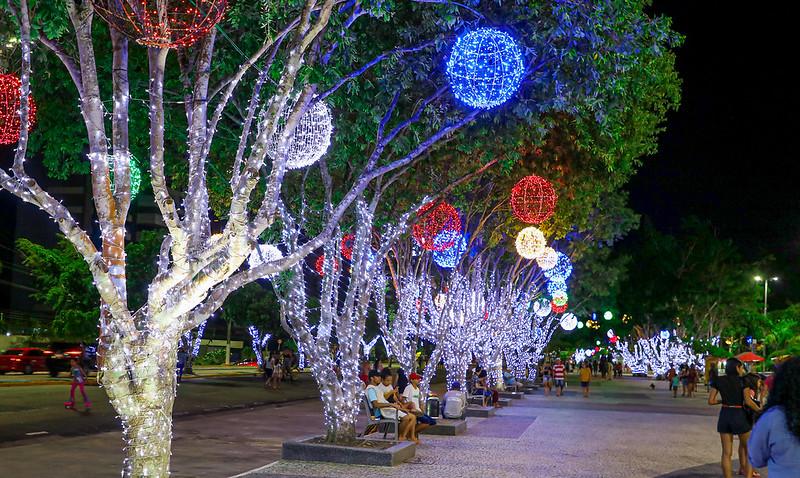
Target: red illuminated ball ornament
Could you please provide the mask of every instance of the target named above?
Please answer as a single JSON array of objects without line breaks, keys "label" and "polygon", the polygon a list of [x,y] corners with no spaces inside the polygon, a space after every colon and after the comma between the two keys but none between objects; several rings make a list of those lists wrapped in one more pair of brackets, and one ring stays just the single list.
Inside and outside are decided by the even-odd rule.
[{"label": "red illuminated ball ornament", "polygon": [[[320,276],[324,276],[324,267],[325,255],[323,254],[316,259],[315,264],[315,268],[317,272]],[[334,261],[334,271],[339,271],[339,261]]]},{"label": "red illuminated ball ornament", "polygon": [[[16,75],[10,74],[0,74],[0,144],[8,145],[17,143],[19,139],[21,126],[20,115],[21,101],[21,81]],[[28,123],[29,129],[34,127],[36,116],[36,106],[32,96],[29,95],[29,119]]]},{"label": "red illuminated ball ornament", "polygon": [[568,309],[568,305],[569,304],[565,303],[562,305],[557,305],[555,302],[551,301],[551,309],[552,313],[559,314],[564,312]]},{"label": "red illuminated ball ornament", "polygon": [[522,178],[512,189],[510,201],[513,213],[518,219],[526,223],[537,224],[547,220],[553,214],[558,197],[549,181],[538,176],[533,175]]},{"label": "red illuminated ball ornament", "polygon": [[355,238],[354,234],[346,234],[341,241],[341,253],[343,257],[347,260],[352,260],[353,250]]},{"label": "red illuminated ball ornament", "polygon": [[210,32],[221,19],[227,6],[227,0],[91,0],[95,11],[112,27],[144,46],[164,48],[188,47]]},{"label": "red illuminated ball ornament", "polygon": [[443,251],[451,248],[460,237],[461,227],[461,220],[456,209],[446,202],[435,203],[431,202],[421,207],[417,214],[419,221],[413,226],[412,234],[418,245],[424,249],[432,251]]}]

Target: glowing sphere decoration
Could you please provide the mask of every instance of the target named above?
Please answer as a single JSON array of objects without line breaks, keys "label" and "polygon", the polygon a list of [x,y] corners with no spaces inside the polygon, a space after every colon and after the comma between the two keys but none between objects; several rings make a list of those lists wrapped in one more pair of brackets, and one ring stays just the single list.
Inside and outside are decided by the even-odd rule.
[{"label": "glowing sphere decoration", "polygon": [[110,26],[144,46],[162,48],[189,47],[209,33],[222,18],[227,6],[227,0],[92,0],[94,11],[106,21]]},{"label": "glowing sphere decoration", "polygon": [[562,305],[555,304],[555,303],[551,301],[551,307],[552,313],[554,313],[558,314],[566,312],[566,311],[568,309],[568,305],[569,304],[565,303]]},{"label": "glowing sphere decoration", "polygon": [[549,270],[557,265],[558,258],[557,251],[550,247],[545,247],[541,255],[536,258],[537,263],[542,270]]},{"label": "glowing sphere decoration", "polygon": [[554,280],[548,282],[546,287],[548,293],[552,296],[559,292],[567,293],[567,285],[564,281]]},{"label": "glowing sphere decoration", "polygon": [[662,330],[660,333],[660,338],[663,340],[668,340],[670,337],[670,332],[667,330]]},{"label": "glowing sphere decoration", "polygon": [[552,302],[555,304],[560,306],[566,304],[568,300],[568,296],[566,292],[564,291],[556,291],[556,293],[552,294]]},{"label": "glowing sphere decoration", "polygon": [[609,339],[615,336],[613,329],[609,329],[606,333],[606,334]]},{"label": "glowing sphere decoration", "polygon": [[540,317],[544,317],[548,316],[551,312],[552,308],[550,300],[543,298],[536,301],[533,306],[535,314]]},{"label": "glowing sphere decoration", "polygon": [[575,329],[578,325],[578,321],[576,317],[573,313],[566,313],[561,317],[560,321],[560,325],[563,329],[567,331],[571,331]]},{"label": "glowing sphere decoration", "polygon": [[342,256],[348,260],[352,260],[353,250],[355,239],[354,235],[348,233],[342,237],[340,247]]},{"label": "glowing sphere decoration", "polygon": [[[19,139],[21,126],[20,116],[21,100],[21,81],[16,75],[10,74],[0,74],[0,144],[4,145],[8,145],[17,143]],[[29,113],[28,124],[29,130],[35,125],[36,117],[36,105],[31,94],[29,97]]]},{"label": "glowing sphere decoration", "polygon": [[503,104],[515,94],[521,83],[525,68],[521,49],[517,43],[508,33],[492,28],[480,28],[463,34],[456,40],[446,66],[447,73],[451,87],[456,98],[470,107],[482,109],[489,109]]},{"label": "glowing sphere decoration", "polygon": [[[442,268],[451,269],[455,268],[463,255],[467,250],[468,240],[466,236],[459,234],[455,244],[443,251],[434,251],[432,255],[434,262]],[[451,233],[450,231],[444,231],[435,238],[434,242],[445,242],[450,237]],[[443,235],[446,237],[439,237]]]},{"label": "glowing sphere decoration", "polygon": [[[263,264],[272,262],[283,258],[283,253],[275,246],[271,244],[258,244],[248,257],[248,264],[251,269],[259,266]],[[269,277],[273,275],[268,275],[264,277]]]},{"label": "glowing sphere decoration", "polygon": [[613,313],[610,311],[606,311],[604,314],[604,319],[608,321],[613,319]]},{"label": "glowing sphere decoration", "polygon": [[[307,167],[317,162],[327,151],[330,146],[333,129],[331,113],[325,101],[317,101],[310,105],[298,122],[286,145],[286,168],[291,169],[298,169]],[[279,160],[278,146],[286,124],[294,108],[294,103],[287,103],[279,119],[277,129],[267,145],[267,153],[272,160]]]},{"label": "glowing sphere decoration", "polygon": [[[324,276],[324,267],[325,255],[323,254],[316,259],[315,264],[315,269],[320,276]],[[334,271],[339,271],[339,261],[334,261]]]},{"label": "glowing sphere decoration", "polygon": [[545,179],[535,175],[525,177],[515,184],[511,191],[511,197],[510,202],[514,216],[525,223],[538,224],[546,220],[551,217],[554,211],[558,197],[550,182]]},{"label": "glowing sphere decoration", "polygon": [[546,246],[546,240],[544,235],[537,227],[529,226],[520,231],[516,239],[516,248],[519,255],[526,259],[535,259],[543,253]]},{"label": "glowing sphere decoration", "polygon": [[573,269],[569,257],[565,254],[561,252],[557,252],[558,259],[556,265],[551,269],[544,271],[544,276],[552,281],[558,278],[565,282],[571,274]]},{"label": "glowing sphere decoration", "polygon": [[580,329],[582,329],[584,327],[584,323],[582,322],[578,322],[577,324],[577,328]]},{"label": "glowing sphere decoration", "polygon": [[[138,161],[133,155],[129,155],[129,162],[130,186],[130,193],[131,199],[135,198],[140,190],[142,177],[141,176],[141,170],[139,166]],[[111,186],[113,191],[114,185],[114,155],[108,155],[108,165],[110,174]]]},{"label": "glowing sphere decoration", "polygon": [[418,245],[425,250],[436,251],[444,251],[453,246],[461,235],[461,219],[456,209],[451,205],[445,202],[429,202],[420,208],[417,214],[418,220],[412,229],[412,235]]}]

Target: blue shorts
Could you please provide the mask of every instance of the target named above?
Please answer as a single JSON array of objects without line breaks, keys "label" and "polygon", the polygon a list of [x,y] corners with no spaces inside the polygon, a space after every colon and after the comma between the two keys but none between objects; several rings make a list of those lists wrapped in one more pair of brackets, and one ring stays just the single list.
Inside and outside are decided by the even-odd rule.
[{"label": "blue shorts", "polygon": [[437,424],[436,420],[427,415],[422,414],[424,415],[418,416],[417,417],[417,423],[421,423],[430,425],[432,426]]},{"label": "blue shorts", "polygon": [[555,386],[563,388],[565,385],[565,381],[562,379],[556,379],[555,382]]}]

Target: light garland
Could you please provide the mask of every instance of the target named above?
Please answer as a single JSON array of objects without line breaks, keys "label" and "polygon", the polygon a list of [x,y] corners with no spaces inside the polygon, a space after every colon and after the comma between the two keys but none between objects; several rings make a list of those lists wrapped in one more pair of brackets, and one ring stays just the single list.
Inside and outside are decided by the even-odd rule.
[{"label": "light garland", "polygon": [[[21,98],[21,81],[16,75],[10,74],[0,74],[0,145],[10,145],[19,142],[21,124],[20,118]],[[32,95],[28,96],[29,111],[28,126],[29,130],[35,126],[36,120],[36,104]]]},{"label": "light garland", "polygon": [[[327,151],[330,146],[333,129],[331,112],[327,105],[324,101],[315,101],[301,117],[296,127],[289,137],[285,146],[286,168],[291,169],[298,169],[307,167],[317,162]],[[267,145],[267,153],[274,162],[282,158],[279,150],[280,142],[287,122],[295,107],[296,103],[288,103],[284,109],[278,123],[277,129]]]},{"label": "light garland", "polygon": [[[132,154],[128,153],[127,161],[129,165],[130,189],[130,193],[131,199],[135,198],[140,190],[142,177],[141,176],[141,170],[139,166],[138,161]],[[114,170],[115,158],[119,154],[114,154],[112,155],[108,155],[108,164],[112,191],[115,187],[114,182]]]},{"label": "light garland", "polygon": [[227,6],[227,0],[92,0],[94,11],[112,27],[144,46],[160,48],[174,48],[191,46],[209,33],[222,18]]},{"label": "light garland", "polygon": [[420,208],[417,214],[418,220],[412,229],[412,235],[418,245],[425,250],[434,251],[444,251],[453,246],[461,235],[461,219],[456,209],[446,202],[429,202]]},{"label": "light garland", "polygon": [[510,202],[514,216],[524,222],[532,224],[538,224],[545,221],[551,217],[554,211],[558,197],[550,182],[545,179],[535,175],[531,175],[524,178],[515,184],[511,191],[511,195]]},{"label": "light garland", "polygon": [[488,109],[501,105],[510,99],[520,86],[525,70],[522,53],[516,41],[507,33],[491,28],[479,28],[462,35],[456,40],[446,66],[447,72],[454,95],[459,100],[472,108]]},{"label": "light garland", "polygon": [[535,259],[543,253],[546,246],[546,240],[544,234],[537,227],[530,226],[521,230],[517,236],[515,244],[519,255],[526,259]]},{"label": "light garland", "polygon": [[253,325],[248,326],[248,331],[251,337],[251,343],[259,368],[263,367],[264,361],[262,351],[266,348],[268,340],[270,339],[272,335],[266,332],[262,333]]},{"label": "light garland", "polygon": [[557,251],[550,247],[545,247],[543,251],[536,259],[538,265],[543,271],[551,269],[557,265],[558,259]]},{"label": "light garland", "polygon": [[[255,268],[263,264],[273,262],[283,258],[283,253],[275,245],[269,244],[257,244],[253,251],[250,254],[247,259],[248,265],[251,269]],[[265,277],[270,277],[273,275],[269,275]]]}]

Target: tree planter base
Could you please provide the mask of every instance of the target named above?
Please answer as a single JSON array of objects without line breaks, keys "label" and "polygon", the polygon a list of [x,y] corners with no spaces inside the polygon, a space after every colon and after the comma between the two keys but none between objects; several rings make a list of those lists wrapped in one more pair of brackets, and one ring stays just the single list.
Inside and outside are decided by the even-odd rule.
[{"label": "tree planter base", "polygon": [[468,417],[489,418],[495,415],[496,409],[493,407],[488,407],[474,406],[470,405],[465,410],[465,416]]},{"label": "tree planter base", "polygon": [[466,420],[446,419],[437,420],[437,424],[424,430],[422,434],[453,436],[464,434],[467,429],[467,425]]},{"label": "tree planter base", "polygon": [[497,404],[503,407],[511,406],[512,404],[512,399],[510,398],[500,398],[497,400]]},{"label": "tree planter base", "polygon": [[538,391],[538,387],[525,387],[521,389],[524,394],[529,395],[534,394]]},{"label": "tree planter base", "polygon": [[502,398],[515,399],[521,399],[524,397],[524,393],[522,392],[509,391],[505,391],[503,392],[499,392],[499,396]]},{"label": "tree planter base", "polygon": [[301,461],[315,461],[350,464],[381,466],[396,466],[414,457],[416,446],[413,442],[393,442],[389,448],[384,449],[317,443],[311,441],[321,438],[317,436],[312,436],[284,442],[282,448],[282,459]]}]

